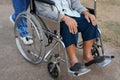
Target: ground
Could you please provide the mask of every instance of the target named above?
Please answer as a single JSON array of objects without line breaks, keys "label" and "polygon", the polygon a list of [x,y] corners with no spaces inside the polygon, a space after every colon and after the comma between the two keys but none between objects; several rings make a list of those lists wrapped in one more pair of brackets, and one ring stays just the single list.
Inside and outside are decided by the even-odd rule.
[{"label": "ground", "polygon": [[[9,21],[9,17],[10,15],[13,11],[12,6],[10,3],[11,2],[6,2],[6,0],[2,1],[3,0],[0,0],[0,6],[1,10],[0,11],[0,80],[53,80],[49,75],[47,71],[47,64],[45,63],[43,63],[36,65],[31,64],[24,60],[24,59],[20,54],[15,43],[14,32],[13,33],[14,28],[12,23]],[[105,48],[105,53],[107,54],[114,55],[115,57],[111,63],[107,66],[103,68],[99,67],[98,67],[95,65],[88,67],[92,69],[92,71],[84,75],[77,77],[73,77],[69,75],[68,74],[66,71],[65,64],[62,64],[61,69],[61,74],[62,74],[60,78],[56,80],[97,80],[119,80],[120,76],[120,48],[118,43],[118,45],[117,45],[113,43],[108,41],[107,43],[105,40],[104,44]],[[102,21],[107,21],[108,19],[106,20],[100,21],[103,19],[98,17],[99,21],[104,22]],[[104,33],[106,32],[103,29]],[[118,42],[119,44],[119,39],[118,38]],[[79,49],[78,52],[76,53],[79,53]],[[99,4],[98,8],[100,6]],[[119,17],[115,18],[118,19],[118,18]],[[109,18],[110,19],[112,20],[113,19]],[[107,17],[109,16],[104,16]],[[114,20],[113,22],[115,22]],[[101,25],[103,25],[102,23]],[[111,34],[110,35],[111,37]]]}]

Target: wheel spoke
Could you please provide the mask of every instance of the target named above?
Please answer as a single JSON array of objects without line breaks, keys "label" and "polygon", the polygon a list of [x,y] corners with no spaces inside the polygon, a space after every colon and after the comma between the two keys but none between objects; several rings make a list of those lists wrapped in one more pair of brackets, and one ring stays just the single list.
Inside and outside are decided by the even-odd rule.
[{"label": "wheel spoke", "polygon": [[[45,52],[45,44],[44,37],[44,33],[37,19],[31,14],[27,12],[24,12],[20,13],[16,20],[15,25],[15,31],[14,29],[15,33],[16,43],[19,50],[22,55],[27,61],[31,63],[36,64],[41,62],[42,58],[44,55],[43,55]],[[18,25],[19,26],[22,25],[22,27],[20,27],[20,29],[27,33],[28,33],[28,35],[32,36],[31,38],[33,41],[33,43],[29,45],[25,45],[24,43],[20,38],[20,32],[19,34],[20,30],[18,29]],[[18,23],[22,22],[21,23],[21,24]]]}]

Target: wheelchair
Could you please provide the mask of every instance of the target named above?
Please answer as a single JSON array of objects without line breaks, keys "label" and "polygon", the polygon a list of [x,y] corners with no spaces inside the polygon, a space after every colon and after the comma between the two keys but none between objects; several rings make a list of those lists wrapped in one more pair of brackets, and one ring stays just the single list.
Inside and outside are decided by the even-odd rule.
[{"label": "wheelchair", "polygon": [[[37,15],[36,12],[35,4],[34,0],[30,0],[30,12],[23,12],[18,15],[16,21],[15,20],[14,30],[15,38],[17,47],[21,54],[24,58],[24,59],[33,64],[38,64],[42,62],[46,62],[47,64],[48,72],[50,73],[51,77],[56,78],[60,77],[61,72],[60,67],[60,65],[61,61],[66,63],[66,68],[69,74],[71,74],[73,76],[79,76],[87,73],[91,70],[87,68],[86,67],[79,71],[75,72],[70,70],[69,67],[69,62],[67,54],[65,50],[65,46],[62,40],[62,38],[59,33],[59,30],[55,30],[51,31],[51,30],[44,19],[43,18],[43,17]],[[104,50],[103,43],[101,36],[101,32],[100,35],[100,36],[94,43],[91,51],[93,56],[104,56],[104,61],[100,63],[95,64],[102,67],[103,67],[109,64],[112,60],[113,57],[114,59],[114,56],[109,56],[105,55]],[[22,18],[26,19],[28,27],[28,31],[29,31],[32,37],[30,38],[34,41],[33,42],[32,44],[26,45],[21,41],[19,31],[18,33],[17,27],[19,20],[24,19]],[[55,6],[55,3],[53,1],[49,0],[41,0],[42,3],[44,3],[48,4],[52,6]],[[58,52],[61,50],[59,48],[62,48],[64,53],[63,56],[59,56],[61,55],[58,53],[53,53],[53,50],[57,47],[58,47]],[[94,0],[94,9],[92,9],[88,8],[89,11],[95,15],[96,15],[96,0]],[[79,41],[77,45],[78,50],[83,48],[83,42],[81,41]],[[20,24],[23,26],[26,24]],[[98,31],[100,32],[100,30]]]}]

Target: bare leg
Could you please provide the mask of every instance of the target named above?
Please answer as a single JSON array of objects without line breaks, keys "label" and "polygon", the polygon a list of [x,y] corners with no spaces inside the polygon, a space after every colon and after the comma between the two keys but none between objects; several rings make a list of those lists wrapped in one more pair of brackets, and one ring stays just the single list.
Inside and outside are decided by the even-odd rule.
[{"label": "bare leg", "polygon": [[70,62],[71,67],[72,66],[76,63],[78,62],[78,60],[76,56],[76,47],[73,43],[72,45],[68,46],[66,49]]},{"label": "bare leg", "polygon": [[[83,45],[84,46],[83,49],[83,63],[86,63],[92,60],[93,60],[93,55],[92,57],[91,51],[94,40],[87,40],[89,41],[85,41]],[[72,45],[68,46],[66,49],[70,62],[71,66],[73,66],[76,62],[77,64],[78,60],[76,56],[76,47],[73,43]]]},{"label": "bare leg", "polygon": [[93,55],[92,57],[91,51],[94,40],[87,40],[89,41],[85,41],[83,45],[84,46],[83,49],[83,63],[86,63],[92,60],[93,60]]}]

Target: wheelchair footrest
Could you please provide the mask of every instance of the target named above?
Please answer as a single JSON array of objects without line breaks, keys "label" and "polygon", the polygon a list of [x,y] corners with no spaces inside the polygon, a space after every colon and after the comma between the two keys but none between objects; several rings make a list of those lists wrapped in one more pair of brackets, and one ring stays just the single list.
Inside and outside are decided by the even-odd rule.
[{"label": "wheelchair footrest", "polygon": [[99,63],[96,63],[97,66],[104,67],[108,65],[110,63],[111,63],[113,57],[111,56],[104,56],[105,59],[103,59],[105,60]]},{"label": "wheelchair footrest", "polygon": [[87,68],[83,68],[78,71],[72,71],[70,70],[68,71],[70,75],[71,74],[73,76],[80,76],[87,73],[91,71],[92,70]]}]

